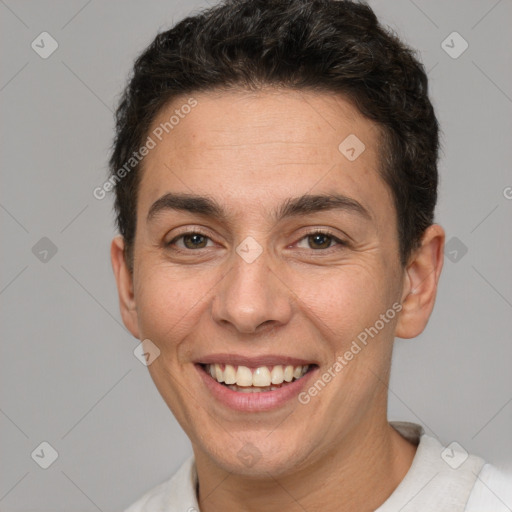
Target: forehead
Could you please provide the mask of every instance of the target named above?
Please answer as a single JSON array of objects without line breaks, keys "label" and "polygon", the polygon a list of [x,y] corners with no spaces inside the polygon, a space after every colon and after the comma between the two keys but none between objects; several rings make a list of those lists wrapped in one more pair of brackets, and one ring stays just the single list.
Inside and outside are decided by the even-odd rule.
[{"label": "forehead", "polygon": [[[202,93],[176,99],[160,111],[150,128],[149,135],[155,142],[155,146],[144,159],[139,194],[141,213],[147,213],[153,201],[168,192],[180,192],[194,194],[205,194],[216,198],[235,213],[251,211],[270,212],[275,210],[275,205],[289,198],[305,194],[341,193],[359,201],[371,212],[381,214],[392,205],[390,193],[379,174],[380,136],[377,125],[363,117],[349,101],[333,95],[300,91],[284,91],[269,90],[256,92],[239,91]],[[196,105],[192,108],[186,108],[192,96]]]}]

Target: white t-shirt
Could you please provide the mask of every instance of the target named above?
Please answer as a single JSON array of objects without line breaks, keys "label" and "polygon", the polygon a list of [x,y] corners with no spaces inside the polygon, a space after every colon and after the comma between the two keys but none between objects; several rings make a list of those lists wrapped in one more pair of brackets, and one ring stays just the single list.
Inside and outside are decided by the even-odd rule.
[{"label": "white t-shirt", "polygon": [[[444,448],[438,440],[425,434],[423,428],[419,425],[407,422],[389,422],[404,437],[418,446],[412,465],[402,481],[391,495],[375,512],[512,512],[512,474],[485,463],[480,457],[468,454],[459,444],[451,443]],[[193,457],[189,457],[173,477],[150,490],[124,512],[200,512],[196,496],[197,474]]]}]

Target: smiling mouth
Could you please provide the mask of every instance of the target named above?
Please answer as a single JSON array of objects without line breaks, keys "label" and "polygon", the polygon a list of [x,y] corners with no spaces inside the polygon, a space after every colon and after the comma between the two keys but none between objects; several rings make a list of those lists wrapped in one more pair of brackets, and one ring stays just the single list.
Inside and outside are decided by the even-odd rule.
[{"label": "smiling mouth", "polygon": [[201,364],[202,369],[214,379],[218,383],[234,391],[245,393],[250,393],[267,392],[277,390],[295,381],[300,379],[309,372],[316,368],[316,364],[294,366],[292,365],[282,365],[262,366],[255,368],[250,368],[242,365],[216,364]]}]

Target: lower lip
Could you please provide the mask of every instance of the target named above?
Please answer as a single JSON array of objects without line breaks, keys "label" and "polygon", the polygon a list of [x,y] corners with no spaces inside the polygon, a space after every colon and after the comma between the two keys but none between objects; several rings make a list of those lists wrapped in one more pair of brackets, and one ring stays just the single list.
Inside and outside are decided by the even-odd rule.
[{"label": "lower lip", "polygon": [[219,383],[214,379],[203,369],[201,365],[195,364],[200,376],[208,389],[211,393],[218,401],[232,409],[244,412],[255,412],[266,411],[279,408],[294,398],[298,401],[298,396],[318,369],[318,366],[312,369],[299,379],[284,385],[280,388],[275,390],[269,391],[245,393],[234,391],[224,385]]}]

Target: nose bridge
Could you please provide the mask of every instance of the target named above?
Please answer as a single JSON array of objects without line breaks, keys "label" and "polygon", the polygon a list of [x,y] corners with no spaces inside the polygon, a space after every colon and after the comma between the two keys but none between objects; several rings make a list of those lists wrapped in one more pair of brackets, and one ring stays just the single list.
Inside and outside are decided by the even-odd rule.
[{"label": "nose bridge", "polygon": [[212,315],[215,321],[222,323],[230,322],[238,331],[247,333],[256,331],[260,325],[266,323],[271,324],[283,324],[290,320],[292,305],[290,293],[270,268],[271,261],[271,255],[260,246],[255,240],[248,237],[237,247],[232,259],[232,267],[220,284],[212,305]]}]

